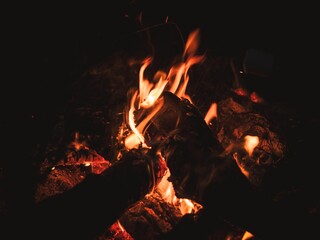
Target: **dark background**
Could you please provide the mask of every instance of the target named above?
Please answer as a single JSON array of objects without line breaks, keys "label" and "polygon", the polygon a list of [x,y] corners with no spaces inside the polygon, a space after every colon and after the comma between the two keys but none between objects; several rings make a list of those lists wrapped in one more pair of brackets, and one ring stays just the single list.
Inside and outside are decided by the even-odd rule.
[{"label": "dark background", "polygon": [[195,28],[201,29],[201,44],[204,49],[209,49],[216,54],[241,57],[246,49],[251,48],[259,49],[272,54],[275,60],[273,82],[268,85],[270,91],[264,91],[270,101],[282,101],[295,107],[308,118],[315,119],[317,128],[313,129],[306,125],[308,136],[316,139],[309,149],[304,149],[307,155],[316,162],[318,156],[314,154],[319,133],[318,86],[319,74],[317,70],[318,57],[316,36],[317,32],[315,14],[312,6],[296,6],[292,3],[282,6],[268,2],[262,2],[254,4],[230,3],[221,4],[199,0],[194,2],[158,1],[142,1],[107,1],[102,5],[87,4],[70,6],[62,5],[24,5],[11,6],[3,10],[8,12],[3,22],[5,26],[3,49],[5,53],[3,59],[7,65],[2,76],[1,111],[2,150],[1,163],[1,175],[8,192],[8,200],[13,208],[27,206],[32,200],[32,194],[27,194],[34,185],[34,170],[32,164],[32,154],[38,143],[44,144],[49,140],[56,114],[64,105],[70,94],[72,83],[78,79],[85,70],[108,57],[117,41],[130,35],[140,29],[164,23],[167,16],[170,22],[175,23],[184,38]]},{"label": "dark background", "polygon": [[107,2],[103,5],[86,4],[74,6],[46,5],[24,6],[14,7],[5,22],[9,31],[4,38],[8,40],[8,44],[3,46],[8,52],[13,68],[9,75],[15,80],[11,82],[15,90],[21,90],[15,97],[20,97],[26,101],[30,101],[30,110],[45,106],[43,110],[60,105],[63,100],[69,85],[73,81],[86,69],[107,57],[115,43],[141,29],[165,23],[166,16],[170,22],[176,24],[185,40],[190,32],[196,28],[201,29],[201,46],[217,54],[241,57],[244,51],[249,48],[259,49],[272,54],[275,60],[274,72],[274,97],[297,102],[309,100],[317,101],[313,97],[317,93],[316,82],[317,57],[316,18],[312,6],[296,5],[292,4],[283,6],[269,3],[251,4],[206,2],[202,0],[190,3],[179,1],[149,1],[139,0],[133,1],[121,1]]}]

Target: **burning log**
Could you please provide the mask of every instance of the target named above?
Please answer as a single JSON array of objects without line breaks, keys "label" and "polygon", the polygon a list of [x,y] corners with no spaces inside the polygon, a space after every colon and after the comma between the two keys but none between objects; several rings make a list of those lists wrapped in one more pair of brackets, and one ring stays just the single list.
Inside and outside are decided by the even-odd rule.
[{"label": "burning log", "polygon": [[178,208],[172,204],[168,204],[156,190],[155,192],[151,194],[144,198],[122,214],[119,220],[126,230],[135,239],[158,239],[159,237],[175,228],[175,227],[181,219],[182,215]]},{"label": "burning log", "polygon": [[[256,131],[251,132],[250,124],[246,125],[240,132],[239,141],[231,144],[231,148],[224,146],[223,138],[218,139],[212,132],[199,112],[185,93],[186,85],[189,79],[187,72],[190,66],[203,60],[203,56],[194,56],[195,51],[191,51],[192,53],[190,58],[165,76],[164,83],[169,85],[159,88],[144,78],[144,71],[151,61],[149,57],[144,61],[139,74],[139,90],[135,90],[130,99],[130,107],[127,112],[126,118],[128,127],[131,131],[130,135],[121,135],[124,139],[124,144],[127,149],[136,148],[142,145],[150,146],[154,149],[159,148],[166,161],[172,175],[167,179],[172,182],[177,197],[191,199],[203,205],[204,209],[210,217],[217,216],[221,219],[248,231],[252,232],[255,236],[268,239],[280,236],[280,238],[286,236],[288,228],[284,227],[281,221],[288,221],[293,227],[297,225],[286,211],[280,209],[270,200],[255,188],[251,182],[255,182],[255,176],[249,183],[247,174],[240,164],[244,157],[239,154],[243,148],[251,158],[255,148],[259,143],[259,138],[266,122],[263,118],[255,114],[249,115],[251,119],[259,119],[253,123],[263,123],[261,128],[251,128]],[[185,48],[187,53],[191,40],[197,35],[195,31],[188,40]],[[283,153],[281,145],[278,149],[274,148],[279,156]],[[158,95],[158,90],[165,90],[162,94]],[[192,49],[197,49],[197,41]],[[267,229],[267,224],[271,225],[272,229]],[[276,215],[276,220],[269,222]],[[252,136],[253,132],[259,136]],[[174,72],[173,77],[169,74]],[[280,224],[283,228],[279,229]]]},{"label": "burning log", "polygon": [[111,163],[105,159],[95,151],[90,149],[80,149],[75,151],[74,149],[70,149],[66,154],[66,159],[61,160],[54,165],[47,160],[42,163],[39,170],[42,181],[39,181],[37,185],[34,198],[35,198],[35,202],[39,202],[49,197],[57,194],[61,194],[67,190],[71,189],[85,179],[87,175],[92,174],[99,174],[111,166]]},{"label": "burning log", "polygon": [[[41,235],[47,238],[86,238],[97,237],[109,226],[106,237],[132,239],[127,234],[117,234],[123,230],[117,218],[135,239],[154,238],[174,239],[195,237],[193,238],[230,239],[229,231],[241,235],[248,229],[259,239],[291,238],[310,233],[298,228],[305,218],[296,211],[287,212],[276,206],[251,185],[258,185],[265,168],[277,162],[283,155],[283,147],[269,127],[265,118],[231,102],[219,102],[219,117],[212,132],[207,124],[198,110],[186,97],[184,93],[189,78],[187,72],[191,65],[202,61],[203,57],[195,56],[186,49],[185,54],[196,58],[183,57],[191,60],[179,65],[167,76],[163,73],[164,80],[168,80],[167,89],[150,108],[136,107],[140,105],[146,106],[154,98],[153,85],[148,84],[149,95],[135,93],[137,97],[132,103],[136,106],[131,112],[135,123],[131,130],[140,134],[136,139],[135,146],[140,150],[123,151],[121,160],[108,169],[102,172],[98,169],[97,175],[90,176],[74,187],[74,183],[81,180],[77,178],[67,188],[75,187],[70,190],[43,201],[35,208],[35,226],[28,230],[37,236]],[[156,179],[161,179],[161,173],[157,178],[150,169],[158,166],[152,166],[154,155],[149,162],[150,150],[141,150],[142,143],[153,148],[152,152],[156,152],[158,148],[166,158],[171,172],[169,179],[174,185],[177,197],[186,197],[201,203],[204,207],[199,213],[182,216],[175,206],[168,204],[157,194],[144,197],[156,184]],[[86,121],[75,124],[76,120],[83,119],[83,115],[87,115],[91,108],[79,108],[83,114],[69,115],[67,127],[72,132],[93,126],[106,115],[116,122],[121,114],[114,114],[109,108],[121,105],[123,98],[122,90],[128,87],[126,80],[133,78],[110,72],[108,81],[113,78],[117,86],[108,88],[108,104],[103,108],[108,110],[108,114],[98,114],[95,110]],[[104,137],[94,141],[90,137],[91,147],[105,149],[105,137],[112,133],[109,121],[104,121],[95,133]],[[248,134],[259,136],[259,146],[250,148],[242,145]],[[87,161],[80,162],[75,156],[75,161],[70,161],[72,165],[66,167],[66,163],[58,164],[56,168],[73,169],[75,164],[86,167]],[[91,100],[96,100],[99,106],[106,97],[104,86],[93,85],[102,92],[103,98],[96,99],[96,90]],[[82,148],[78,153],[88,152],[81,138],[76,138],[74,148]],[[277,144],[272,147],[268,141],[264,144],[262,136],[266,131]],[[239,169],[240,165],[244,165],[249,174],[248,180]],[[80,94],[85,103],[91,102],[87,94]],[[169,80],[178,79],[182,81],[178,84]],[[92,82],[85,79],[88,85],[93,86]],[[73,160],[73,150],[68,156]],[[145,79],[141,70],[141,82]],[[86,93],[87,85],[81,85]],[[62,181],[64,176],[56,175]],[[230,150],[229,145],[237,147]],[[56,190],[48,187],[47,191]],[[294,222],[297,218],[302,221]],[[99,78],[93,74],[95,80]],[[241,145],[234,145],[235,141]],[[92,173],[94,169],[89,166]],[[294,213],[298,215],[291,218]],[[16,227],[21,225],[13,223]]]},{"label": "burning log", "polygon": [[[273,239],[294,238],[298,236],[302,237],[306,234],[312,234],[312,229],[307,228],[303,229],[304,223],[309,221],[306,215],[295,210],[294,212],[284,206],[279,206],[254,187],[241,171],[233,157],[227,154],[224,149],[212,134],[211,130],[207,126],[201,116],[192,104],[185,100],[174,100],[172,106],[179,106],[177,111],[172,111],[171,107],[166,108],[153,119],[150,127],[158,129],[166,129],[168,117],[172,119],[172,112],[175,112],[173,119],[176,119],[175,123],[175,128],[170,131],[163,131],[167,135],[164,140],[160,145],[161,152],[166,160],[172,176],[167,180],[172,181],[177,197],[192,199],[201,204],[210,218],[218,217],[242,229],[246,229],[252,233],[257,237],[263,239]],[[164,94],[165,98],[175,98],[172,96],[168,97]],[[165,112],[170,112],[169,116],[166,116]],[[293,227],[297,231],[292,231]]]},{"label": "burning log", "polygon": [[[263,181],[263,178],[267,171],[278,165],[285,156],[286,148],[284,141],[279,135],[279,131],[275,131],[275,126],[265,117],[257,111],[255,111],[251,105],[245,102],[241,105],[241,101],[230,97],[218,103],[219,105],[219,116],[216,120],[214,126],[211,127],[217,134],[218,139],[226,151],[235,158],[240,167],[245,171],[250,182],[255,186],[259,187]],[[259,142],[251,152],[248,152],[245,148],[246,136],[256,136]]]},{"label": "burning log", "polygon": [[[164,92],[159,100],[160,101],[164,101],[161,108],[150,121],[143,131],[146,137],[146,141],[149,145],[157,147],[160,144],[162,144],[163,140],[170,135],[174,135],[175,132],[186,132],[190,133],[190,138],[194,134],[201,136],[203,142],[211,146],[217,155],[223,151],[223,147],[215,137],[210,129],[203,119],[203,117],[197,108],[186,99],[182,99],[182,100],[175,95],[170,92]],[[143,109],[137,113],[137,122],[141,120],[147,111]],[[148,112],[152,110],[147,109]]]},{"label": "burning log", "polygon": [[[164,167],[163,162],[156,160],[158,158],[146,149],[131,150],[120,160],[100,174],[96,175],[89,175],[80,183],[62,194],[58,194],[40,201],[29,213],[23,214],[12,215],[7,224],[11,227],[15,228],[24,226],[23,221],[33,223],[24,229],[24,236],[51,239],[91,239],[99,236],[120,217],[122,213],[139,200],[143,198],[146,194],[150,193],[155,185],[164,173]],[[9,236],[13,236],[17,233],[11,232]]]},{"label": "burning log", "polygon": [[201,209],[200,211],[195,214],[186,214],[171,231],[159,237],[164,240],[173,239],[235,239],[246,239],[244,237],[245,231],[227,222],[222,220],[216,216],[207,214],[207,212],[205,209]]}]

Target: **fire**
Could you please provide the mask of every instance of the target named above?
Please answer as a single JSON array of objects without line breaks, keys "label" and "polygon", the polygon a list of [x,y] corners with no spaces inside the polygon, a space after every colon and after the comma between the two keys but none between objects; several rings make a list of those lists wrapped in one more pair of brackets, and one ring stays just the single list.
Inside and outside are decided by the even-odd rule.
[{"label": "fire", "polygon": [[194,212],[194,207],[195,207],[192,201],[188,199],[179,199],[179,203],[181,204],[180,210],[183,215]]},{"label": "fire", "polygon": [[254,237],[254,235],[247,231],[246,231],[243,236],[242,239],[243,240],[247,240],[253,237]]},{"label": "fire", "polygon": [[[201,62],[205,59],[205,55],[195,55],[199,44],[199,30],[197,29],[189,35],[183,55],[185,61],[172,67],[167,75],[165,73],[159,74],[160,78],[156,84],[152,83],[149,79],[145,77],[145,71],[152,62],[152,58],[148,57],[143,61],[139,73],[139,89],[135,91],[131,99],[130,108],[127,114],[128,118],[128,123],[132,133],[124,139],[124,144],[127,149],[137,148],[140,146],[148,147],[145,142],[144,135],[144,130],[150,120],[161,108],[163,104],[161,100],[161,95],[164,91],[168,91],[174,94],[180,98],[184,98],[192,102],[190,97],[186,93],[187,86],[189,79],[188,71],[192,66]],[[152,105],[154,108],[140,123],[136,123],[134,114],[137,110],[150,108]]]},{"label": "fire", "polygon": [[[192,66],[201,62],[205,59],[204,55],[195,55],[199,45],[199,30],[197,29],[189,35],[186,44],[183,55],[184,61],[171,67],[171,68],[167,74],[161,71],[157,71],[158,81],[155,83],[151,82],[145,75],[145,71],[152,62],[152,57],[145,58],[139,72],[139,88],[134,93],[130,101],[130,108],[126,114],[131,132],[124,140],[124,146],[128,149],[143,147],[149,147],[146,142],[144,135],[149,122],[157,113],[162,107],[164,103],[161,94],[165,91],[171,92],[180,98],[184,98],[192,102],[190,97],[186,93],[187,86],[189,81],[188,71]],[[189,213],[196,211],[194,203],[188,199],[178,199],[175,195],[174,189],[172,183],[167,180],[170,175],[169,169],[166,174],[162,179],[157,188],[157,190],[161,195],[165,201],[178,207],[183,215]],[[207,118],[211,119],[216,116],[216,104],[213,104],[212,109]],[[144,117],[137,122],[135,118],[135,113],[138,111],[144,111]]]},{"label": "fire", "polygon": [[130,109],[128,113],[129,125],[133,133],[128,136],[125,140],[124,143],[126,148],[128,149],[137,148],[141,145],[143,147],[149,147],[145,142],[144,135],[143,137],[143,132],[146,126],[153,116],[160,110],[163,105],[163,101],[159,101],[156,103],[156,107],[153,109],[151,113],[149,113],[147,117],[146,117],[136,126],[134,115],[134,112],[138,109],[135,109],[134,104],[135,101],[137,96],[137,92],[136,91],[131,101],[131,105]]},{"label": "fire", "polygon": [[241,88],[236,88],[234,91],[237,95],[242,96],[244,97],[249,95],[248,91],[246,89],[239,87]]},{"label": "fire", "polygon": [[206,114],[204,119],[207,124],[209,125],[210,121],[218,116],[217,113],[217,105],[216,103],[212,103],[207,113]]},{"label": "fire", "polygon": [[133,240],[133,238],[123,227],[119,221],[116,221],[108,230],[113,237],[107,239],[118,239],[129,240]]},{"label": "fire", "polygon": [[250,95],[250,100],[255,103],[263,103],[264,101],[265,100],[256,93],[257,92],[252,92]]},{"label": "fire", "polygon": [[123,226],[121,224],[119,220],[118,219],[117,223],[122,232],[126,231],[125,230]]},{"label": "fire", "polygon": [[77,151],[82,150],[80,149],[84,149],[88,150],[89,149],[85,142],[84,141],[80,141],[79,136],[79,132],[75,132],[75,135],[74,140],[75,141],[71,142],[70,147],[76,150]]},{"label": "fire", "polygon": [[190,213],[194,213],[201,209],[202,207],[201,205],[195,202],[188,199],[182,198],[184,199],[178,198],[176,197],[174,189],[173,184],[167,180],[170,175],[170,171],[168,170],[163,178],[159,184],[157,188],[158,191],[161,195],[164,201],[177,207],[180,211],[182,215],[184,215]]},{"label": "fire", "polygon": [[258,136],[254,136],[248,135],[243,138],[245,139],[244,146],[245,150],[248,152],[249,156],[251,156],[255,148],[259,143],[259,138]]},{"label": "fire", "polygon": [[244,168],[239,160],[238,155],[238,154],[236,151],[233,155],[234,160],[235,160],[239,168],[243,175],[244,175],[248,178],[249,178],[249,174],[250,175],[248,171]]},{"label": "fire", "polygon": [[168,80],[161,77],[155,86],[152,82],[151,84],[148,79],[144,79],[144,72],[147,67],[151,63],[152,59],[150,58],[146,58],[143,65],[142,66],[139,73],[139,89],[140,99],[139,108],[141,107],[146,108],[151,107],[160,96],[168,82]]}]

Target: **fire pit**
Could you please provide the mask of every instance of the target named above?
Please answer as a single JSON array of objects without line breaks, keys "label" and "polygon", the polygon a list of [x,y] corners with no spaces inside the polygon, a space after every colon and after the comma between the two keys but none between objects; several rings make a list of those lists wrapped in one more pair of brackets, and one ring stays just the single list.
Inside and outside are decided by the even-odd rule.
[{"label": "fire pit", "polygon": [[[35,205],[69,192],[68,201],[74,200],[83,190],[94,186],[89,178],[108,175],[105,194],[114,205],[105,207],[101,199],[87,201],[81,199],[69,213],[70,221],[79,216],[93,216],[93,212],[99,215],[99,209],[111,209],[108,215],[98,217],[100,221],[86,218],[77,220],[81,229],[88,226],[88,235],[100,239],[168,239],[190,238],[211,239],[265,239],[299,235],[301,231],[290,230],[305,221],[310,225],[305,230],[311,230],[319,213],[319,203],[314,196],[313,185],[306,186],[310,181],[302,182],[295,178],[297,172],[296,159],[301,157],[300,151],[293,149],[301,144],[291,137],[299,130],[301,118],[299,112],[287,105],[271,101],[265,97],[263,91],[255,91],[247,87],[249,76],[244,73],[237,56],[227,56],[201,50],[200,29],[194,29],[185,40],[179,33],[177,26],[166,21],[165,24],[144,29],[120,42],[110,57],[88,68],[73,84],[68,98],[61,111],[56,113],[50,139],[35,149],[33,162],[37,169],[34,198]],[[140,166],[141,159],[153,165],[158,157],[166,164],[157,167],[161,173],[150,178],[143,175],[151,173]],[[129,167],[128,176],[119,176],[116,169],[122,166]],[[65,216],[57,215],[58,219],[53,221],[49,216],[44,217],[52,224]],[[162,35],[174,40],[161,43]],[[70,232],[75,231],[76,224],[70,222]],[[61,219],[60,229],[69,229],[62,224],[68,221]],[[101,195],[92,190],[93,197]],[[144,179],[144,184],[137,186]],[[124,189],[117,188],[124,185]]]}]

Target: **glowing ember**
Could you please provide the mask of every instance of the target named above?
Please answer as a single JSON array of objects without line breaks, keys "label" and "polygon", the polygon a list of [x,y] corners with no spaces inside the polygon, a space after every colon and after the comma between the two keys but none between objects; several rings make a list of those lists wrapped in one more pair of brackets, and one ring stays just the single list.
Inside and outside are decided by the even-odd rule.
[{"label": "glowing ember", "polygon": [[256,92],[252,92],[250,95],[250,100],[255,103],[263,103],[264,102],[263,98],[259,96]]},{"label": "glowing ember", "polygon": [[242,96],[244,97],[249,95],[248,91],[246,89],[242,88],[238,88],[233,91],[237,94],[237,95]]},{"label": "glowing ember", "polygon": [[244,146],[245,150],[248,152],[249,156],[251,156],[255,148],[259,143],[259,137],[257,136],[252,136],[248,135],[243,138],[245,139]]},{"label": "glowing ember", "polygon": [[107,231],[112,237],[107,236],[107,238],[100,238],[103,239],[116,239],[129,240],[133,240],[132,236],[125,230],[119,221],[116,221]]}]

